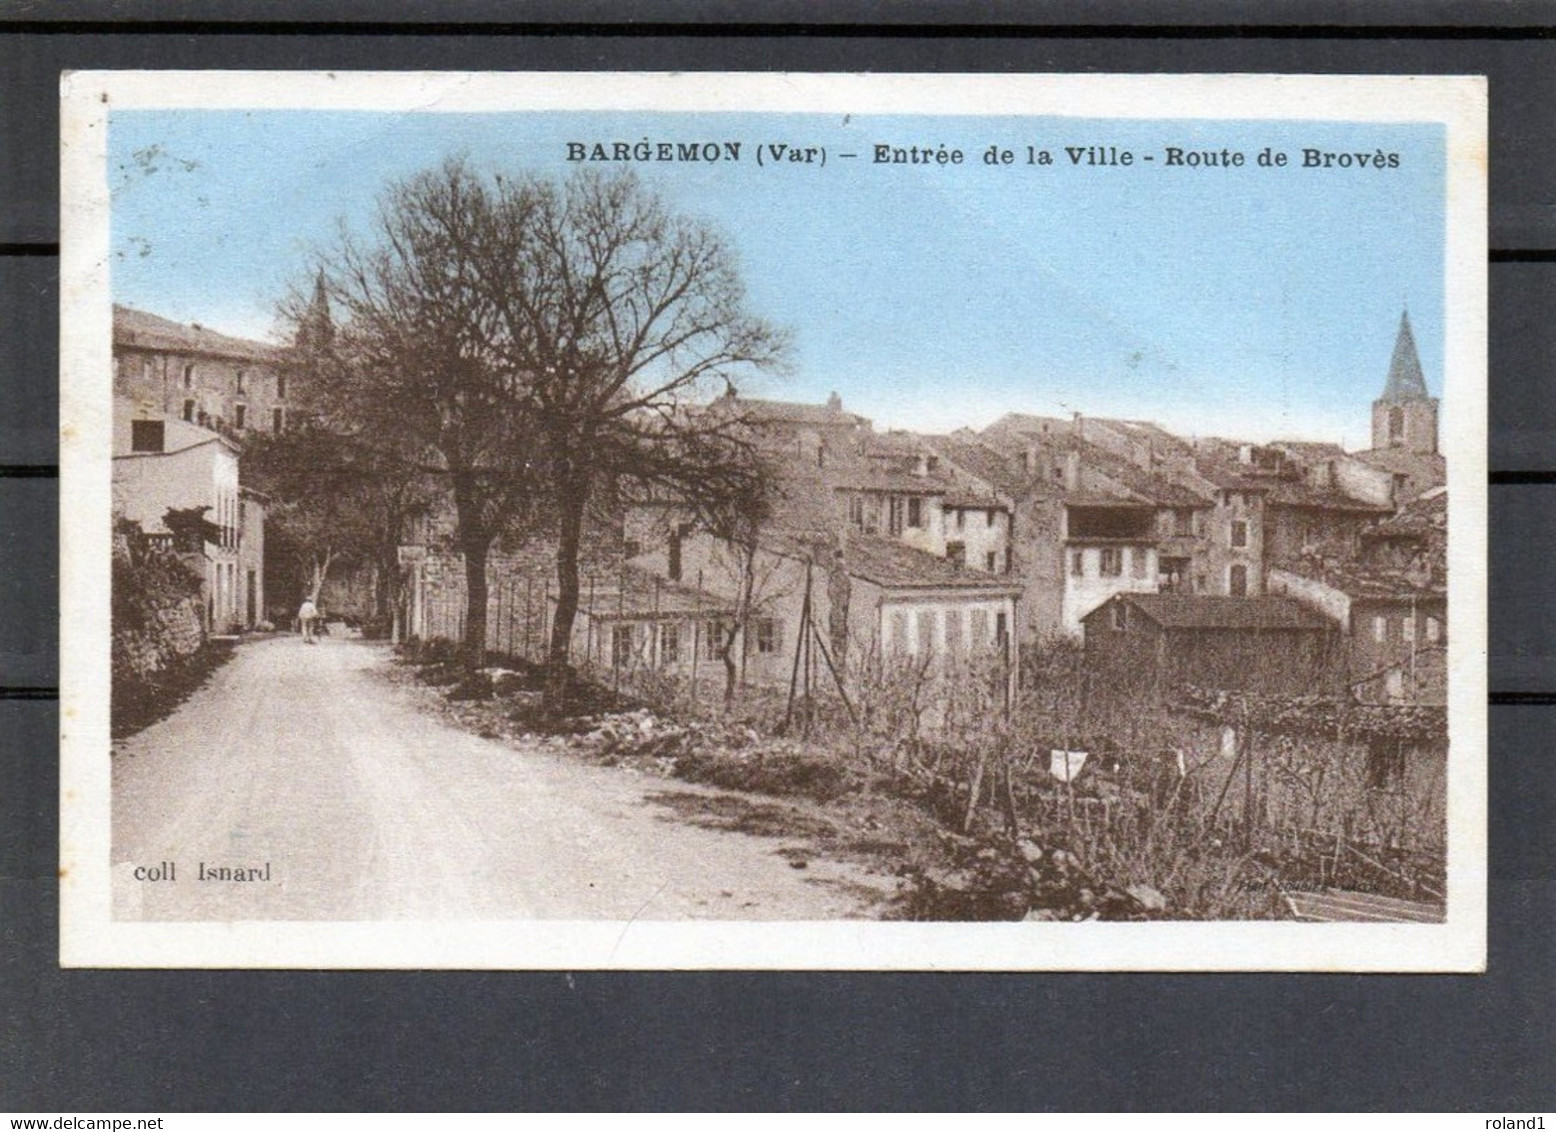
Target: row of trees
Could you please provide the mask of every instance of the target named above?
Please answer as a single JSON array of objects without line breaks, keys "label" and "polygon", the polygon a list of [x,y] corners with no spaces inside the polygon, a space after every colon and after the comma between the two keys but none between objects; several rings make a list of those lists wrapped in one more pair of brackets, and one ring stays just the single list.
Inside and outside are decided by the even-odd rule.
[{"label": "row of trees", "polygon": [[308,424],[253,453],[259,480],[277,499],[278,514],[314,548],[313,593],[330,566],[332,538],[372,547],[392,578],[391,559],[405,519],[442,503],[452,510],[456,548],[464,555],[468,601],[463,657],[470,666],[484,662],[488,554],[498,536],[517,527],[550,532],[556,545],[557,603],[548,655],[552,689],[565,687],[570,638],[579,603],[579,559],[590,510],[651,498],[687,508],[717,532],[740,537],[760,516],[768,488],[762,464],[738,416],[697,408],[750,373],[784,365],[787,335],[748,312],[732,249],[709,227],[677,215],[633,174],[581,172],[561,184],[535,176],[485,176],[459,159],[388,188],[368,232],[343,231],[315,264],[313,287],[297,290],[284,309],[296,332],[294,367],[311,401]]}]

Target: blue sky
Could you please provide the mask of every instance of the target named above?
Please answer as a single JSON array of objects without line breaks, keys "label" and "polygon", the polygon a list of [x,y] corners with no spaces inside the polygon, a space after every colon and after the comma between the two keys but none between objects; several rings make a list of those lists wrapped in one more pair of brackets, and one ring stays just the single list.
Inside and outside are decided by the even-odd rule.
[{"label": "blue sky", "polygon": [[[1051,118],[609,113],[489,114],[274,111],[122,111],[110,118],[114,301],[238,335],[268,337],[276,302],[343,222],[364,232],[383,186],[458,153],[485,170],[568,174],[567,141],[741,141],[739,163],[633,165],[675,208],[713,223],[737,249],[753,310],[794,331],[795,372],[751,389],[764,395],[818,401],[832,390],[882,428],[982,427],[1008,411],[1150,418],[1186,434],[1311,437],[1366,447],[1370,403],[1383,385],[1402,307],[1408,304],[1429,386],[1441,394],[1444,290],[1443,130],[1430,125]],[[960,147],[965,161],[959,166],[874,165],[874,144]],[[1398,169],[1300,169],[1302,148],[1399,154]],[[775,142],[826,147],[827,166],[758,167],[755,148]],[[1165,167],[1165,147],[1244,151],[1243,169]],[[1130,167],[1072,166],[1063,146],[1115,146],[1138,155]],[[1253,159],[1266,146],[1292,155],[1285,169],[1260,168]],[[1015,164],[991,169],[980,157],[992,145],[1013,150]],[[1056,165],[1026,166],[1026,147],[1052,151]]]}]

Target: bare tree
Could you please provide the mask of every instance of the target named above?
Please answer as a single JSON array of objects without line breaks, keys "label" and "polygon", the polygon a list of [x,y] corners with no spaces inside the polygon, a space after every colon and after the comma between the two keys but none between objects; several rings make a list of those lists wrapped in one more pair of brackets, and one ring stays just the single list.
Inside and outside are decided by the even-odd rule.
[{"label": "bare tree", "polygon": [[[456,541],[464,560],[467,600],[463,658],[475,668],[484,662],[488,597],[486,566],[492,542],[516,517],[534,510],[540,498],[527,419],[529,375],[511,368],[520,351],[500,339],[510,329],[504,318],[501,250],[521,243],[518,232],[539,202],[534,192],[497,192],[462,161],[455,160],[391,186],[381,199],[375,225],[365,241],[345,230],[320,263],[320,278],[338,314],[312,394],[317,414],[332,430],[372,447],[382,458],[433,478],[453,503]],[[299,328],[308,326],[309,309],[293,301]]]},{"label": "bare tree", "polygon": [[584,524],[592,501],[603,492],[658,494],[702,510],[714,502],[749,495],[761,472],[742,421],[736,415],[697,411],[691,407],[752,369],[781,365],[787,344],[783,333],[747,313],[733,253],[714,231],[675,214],[631,173],[604,175],[585,170],[560,186],[532,178],[499,184],[500,216],[483,270],[506,285],[491,292],[504,371],[528,381],[527,422],[555,517],[558,594],[548,656],[553,706],[566,684],[571,634],[579,603],[579,561]]}]

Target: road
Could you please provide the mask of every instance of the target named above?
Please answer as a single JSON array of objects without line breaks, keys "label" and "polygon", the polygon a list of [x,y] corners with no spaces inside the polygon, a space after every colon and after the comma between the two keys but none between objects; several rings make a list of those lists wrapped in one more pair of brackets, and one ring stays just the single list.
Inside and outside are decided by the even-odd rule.
[{"label": "road", "polygon": [[[381,670],[392,662],[384,646],[330,639],[311,647],[293,636],[249,642],[174,714],[116,746],[113,763],[114,916],[121,919],[190,920],[826,919],[871,916],[885,894],[885,881],[845,864],[814,859],[801,871],[778,853],[785,841],[686,825],[653,796],[717,792],[584,763],[536,748],[484,739],[454,727],[418,706],[427,690],[393,684]],[[249,880],[200,880],[201,868],[243,870]],[[151,879],[169,861],[174,879]]]}]

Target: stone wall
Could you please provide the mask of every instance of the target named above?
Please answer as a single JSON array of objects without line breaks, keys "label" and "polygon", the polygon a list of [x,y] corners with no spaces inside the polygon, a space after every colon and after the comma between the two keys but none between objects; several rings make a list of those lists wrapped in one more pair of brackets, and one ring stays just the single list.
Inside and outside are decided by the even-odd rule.
[{"label": "stone wall", "polygon": [[201,618],[200,582],[197,574],[175,554],[138,545],[139,534],[120,534],[115,537],[113,565],[113,607],[112,648],[113,677],[116,685],[154,683],[160,675],[181,665],[201,649],[205,639]]}]

